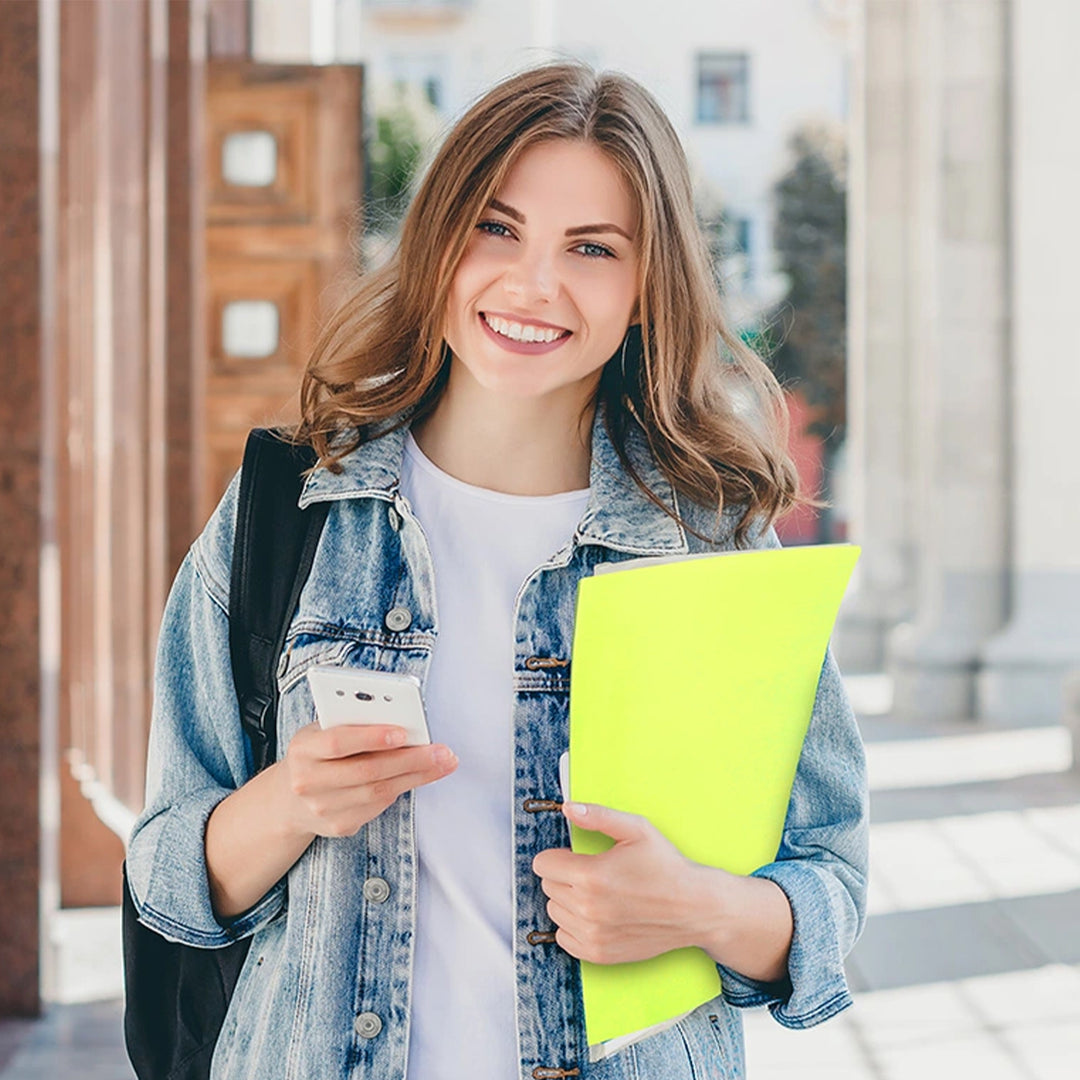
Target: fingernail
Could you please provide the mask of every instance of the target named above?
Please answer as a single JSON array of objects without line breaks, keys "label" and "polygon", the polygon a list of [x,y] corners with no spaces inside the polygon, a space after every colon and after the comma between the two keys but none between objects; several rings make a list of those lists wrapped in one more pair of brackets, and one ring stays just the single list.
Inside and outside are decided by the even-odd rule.
[{"label": "fingernail", "polygon": [[576,803],[567,803],[568,806],[571,812],[579,816],[586,816],[588,811],[586,804]]},{"label": "fingernail", "polygon": [[387,733],[385,742],[389,745],[400,745],[404,743],[406,739],[406,732],[400,728]]},{"label": "fingernail", "polygon": [[457,760],[453,752],[444,746],[438,746],[433,752],[433,756],[436,764],[443,765],[450,764]]}]

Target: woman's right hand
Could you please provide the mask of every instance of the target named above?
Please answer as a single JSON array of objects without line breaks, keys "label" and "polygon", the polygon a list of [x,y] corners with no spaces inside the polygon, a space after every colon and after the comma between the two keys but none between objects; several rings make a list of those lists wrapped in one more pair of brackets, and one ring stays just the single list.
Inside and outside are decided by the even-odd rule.
[{"label": "woman's right hand", "polygon": [[404,747],[406,732],[395,725],[348,724],[324,729],[316,722],[300,729],[293,737],[281,762],[285,790],[290,794],[290,819],[296,831],[328,837],[351,836],[392,804],[405,791],[444,777],[457,768],[457,758],[444,744]]}]

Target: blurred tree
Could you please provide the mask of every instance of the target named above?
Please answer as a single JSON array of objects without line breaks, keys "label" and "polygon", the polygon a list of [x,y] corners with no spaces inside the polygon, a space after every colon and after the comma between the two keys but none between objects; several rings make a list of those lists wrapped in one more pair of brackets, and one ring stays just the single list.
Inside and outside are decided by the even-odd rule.
[{"label": "blurred tree", "polygon": [[421,86],[405,83],[373,84],[365,159],[365,232],[383,240],[395,233],[407,207],[425,156],[437,140],[441,119]]},{"label": "blurred tree", "polygon": [[369,203],[398,220],[406,205],[413,176],[420,158],[421,148],[414,117],[402,101],[389,111],[373,118],[373,136],[368,146],[369,176]]},{"label": "blurred tree", "polygon": [[[768,320],[775,323],[787,312],[788,329],[767,358],[778,378],[791,391],[801,393],[815,417],[806,430],[824,440],[823,498],[829,499],[833,467],[845,434],[846,416],[846,147],[841,129],[813,122],[796,129],[787,145],[794,161],[773,187],[777,210],[773,245],[781,268],[791,284],[783,304]],[[820,540],[834,539],[828,510],[821,515]]]}]

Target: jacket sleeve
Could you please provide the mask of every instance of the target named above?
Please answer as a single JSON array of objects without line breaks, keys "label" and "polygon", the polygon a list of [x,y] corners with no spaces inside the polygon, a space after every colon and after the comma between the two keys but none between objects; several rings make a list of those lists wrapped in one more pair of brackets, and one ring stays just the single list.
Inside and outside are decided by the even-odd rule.
[{"label": "jacket sleeve", "polygon": [[[790,1028],[807,1028],[828,1019],[853,1003],[842,963],[862,933],[866,916],[869,816],[864,745],[836,663],[829,648],[824,661],[813,710],[795,776],[781,841],[775,860],[755,870],[752,876],[770,879],[783,890],[792,908],[794,929],[785,978],[773,983],[761,983],[719,964],[723,996],[733,1005],[743,1007],[767,1005],[776,1021]],[[772,529],[755,546],[780,547]]]},{"label": "jacket sleeve", "polygon": [[228,587],[238,482],[235,477],[217,510],[186,556],[173,583],[163,615],[156,655],[153,705],[148,751],[145,807],[134,824],[126,855],[130,889],[141,922],[170,940],[197,947],[222,947],[256,932],[284,908],[285,879],[280,880],[254,907],[223,924],[215,917],[211,903],[204,844],[206,822],[216,805],[248,780],[252,773],[250,746],[242,728],[232,673],[229,646]]}]

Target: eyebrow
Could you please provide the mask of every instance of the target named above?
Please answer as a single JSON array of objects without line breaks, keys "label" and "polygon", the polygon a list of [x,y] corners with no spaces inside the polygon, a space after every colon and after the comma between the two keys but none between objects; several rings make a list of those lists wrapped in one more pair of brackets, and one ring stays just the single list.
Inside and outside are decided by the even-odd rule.
[{"label": "eyebrow", "polygon": [[[567,237],[572,237],[585,234],[592,234],[614,232],[620,234],[632,243],[633,239],[627,232],[617,225],[612,223],[597,223],[571,227],[564,232]],[[491,208],[500,211],[521,224],[525,224],[526,220],[524,215],[512,207],[493,198],[489,204]]]}]

